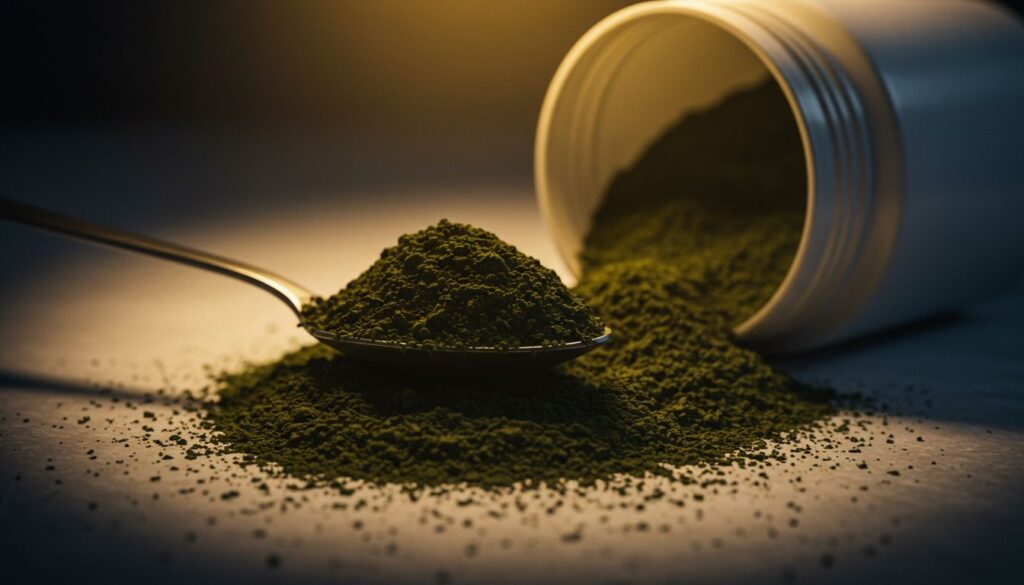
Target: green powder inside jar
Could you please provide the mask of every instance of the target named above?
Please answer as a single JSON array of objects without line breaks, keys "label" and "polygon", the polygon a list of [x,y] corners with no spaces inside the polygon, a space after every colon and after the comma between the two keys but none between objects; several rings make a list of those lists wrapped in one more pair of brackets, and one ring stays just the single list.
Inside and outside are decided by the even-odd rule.
[{"label": "green powder inside jar", "polygon": [[602,335],[604,326],[588,306],[566,288],[555,273],[491,233],[474,227],[442,220],[438,224],[416,233],[402,236],[396,246],[384,250],[379,260],[341,291],[326,299],[315,299],[303,309],[304,318],[315,327],[341,336],[435,347],[514,347],[552,345],[591,340]]},{"label": "green powder inside jar", "polygon": [[666,473],[666,466],[719,462],[742,456],[762,457],[765,442],[804,428],[832,412],[830,391],[809,388],[770,366],[759,354],[736,344],[730,329],[763,305],[782,280],[799,243],[806,183],[799,137],[781,92],[772,84],[731,96],[714,109],[689,115],[646,150],[635,165],[615,179],[594,219],[582,259],[583,275],[573,292],[592,305],[616,334],[612,344],[558,368],[517,378],[455,382],[430,381],[364,368],[324,347],[308,347],[271,363],[220,377],[220,402],[208,405],[208,418],[222,440],[254,462],[279,464],[287,473],[325,480],[348,477],[379,483],[506,485],[525,480],[556,482],[567,479],[587,482],[619,474]]}]

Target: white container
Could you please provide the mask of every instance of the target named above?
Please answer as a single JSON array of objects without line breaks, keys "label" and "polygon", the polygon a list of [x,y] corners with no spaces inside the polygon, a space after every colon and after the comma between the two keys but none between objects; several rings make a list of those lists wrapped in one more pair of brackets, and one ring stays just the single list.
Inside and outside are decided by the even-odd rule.
[{"label": "white container", "polygon": [[579,275],[578,255],[593,213],[612,177],[633,164],[648,144],[688,111],[707,108],[731,93],[772,76],[785,92],[802,136],[808,172],[807,212],[801,244],[786,278],[767,304],[735,330],[741,340],[769,352],[787,352],[811,349],[959,306],[1013,284],[1024,267],[1024,28],[1008,11],[987,3],[964,0],[667,0],[640,4],[615,13],[591,29],[568,54],[552,82],[542,108],[536,144],[536,178],[539,201],[558,248],[571,270]]}]

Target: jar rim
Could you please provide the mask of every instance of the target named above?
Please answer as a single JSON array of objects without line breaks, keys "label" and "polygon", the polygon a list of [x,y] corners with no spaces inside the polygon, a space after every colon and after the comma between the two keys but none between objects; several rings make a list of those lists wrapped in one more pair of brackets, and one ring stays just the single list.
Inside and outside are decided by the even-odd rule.
[{"label": "jar rim", "polygon": [[[874,282],[884,270],[884,260],[872,264],[873,276],[850,283],[872,210],[873,184],[872,145],[864,110],[853,84],[823,49],[763,9],[749,3],[693,0],[685,2],[662,1],[641,3],[614,13],[586,33],[568,53],[549,87],[539,120],[535,154],[536,183],[542,214],[552,232],[558,231],[548,165],[553,121],[571,76],[588,74],[579,70],[592,51],[599,50],[618,33],[646,19],[670,16],[694,18],[718,28],[743,44],[760,62],[786,96],[803,145],[807,178],[807,198],[803,231],[791,266],[769,300],[734,329],[739,339],[772,351],[798,349],[815,342],[828,330],[838,329],[849,314],[869,295]],[[580,267],[572,246],[554,232],[559,251],[574,274],[579,275]]]}]

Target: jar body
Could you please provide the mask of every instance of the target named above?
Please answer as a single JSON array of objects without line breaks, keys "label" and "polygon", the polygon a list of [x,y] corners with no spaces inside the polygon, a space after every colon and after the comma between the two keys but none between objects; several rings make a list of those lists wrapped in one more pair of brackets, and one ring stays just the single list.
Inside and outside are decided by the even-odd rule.
[{"label": "jar body", "polygon": [[766,305],[735,329],[739,339],[768,352],[785,352],[811,349],[960,306],[1015,282],[1024,267],[1024,237],[1018,234],[1024,214],[1024,28],[1008,13],[985,3],[953,0],[930,2],[887,0],[667,0],[636,5],[610,16],[585,35],[565,59],[549,89],[539,123],[536,153],[537,191],[544,217],[569,268],[579,275],[578,255],[592,215],[613,176],[631,165],[649,142],[686,112],[699,110],[756,81],[773,78],[785,93],[803,140],[808,177],[807,209],[801,243],[786,278]]}]

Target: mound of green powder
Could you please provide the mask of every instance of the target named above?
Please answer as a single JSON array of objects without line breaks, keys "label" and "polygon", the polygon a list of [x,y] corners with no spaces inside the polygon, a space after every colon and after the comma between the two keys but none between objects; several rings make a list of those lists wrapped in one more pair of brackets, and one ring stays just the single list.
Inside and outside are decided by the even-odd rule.
[{"label": "mound of green powder", "polygon": [[613,181],[595,218],[582,260],[584,272],[575,292],[595,307],[617,335],[610,345],[559,368],[521,378],[459,382],[430,382],[363,368],[323,347],[308,347],[272,363],[220,377],[219,402],[208,406],[208,419],[225,443],[255,463],[279,463],[287,473],[325,480],[350,477],[380,483],[506,485],[526,480],[553,482],[569,479],[587,482],[619,474],[666,473],[665,467],[725,461],[737,457],[764,457],[765,443],[806,427],[832,412],[830,391],[813,389],[772,368],[759,354],[735,344],[730,327],[760,308],[782,280],[799,241],[805,184],[800,138],[782,95],[772,84],[731,96],[713,109],[689,115],[646,150],[635,165]]},{"label": "mound of green powder", "polygon": [[326,299],[315,299],[304,308],[304,318],[316,327],[341,336],[440,347],[513,347],[551,345],[590,340],[603,335],[604,325],[593,311],[563,285],[556,273],[485,230],[441,219],[438,224],[416,233],[402,236],[396,246],[385,249],[376,263],[336,294]]}]

